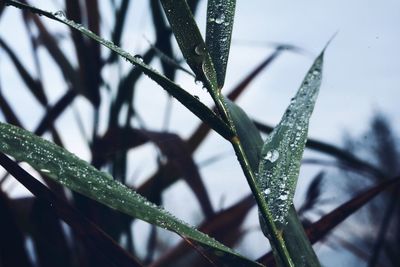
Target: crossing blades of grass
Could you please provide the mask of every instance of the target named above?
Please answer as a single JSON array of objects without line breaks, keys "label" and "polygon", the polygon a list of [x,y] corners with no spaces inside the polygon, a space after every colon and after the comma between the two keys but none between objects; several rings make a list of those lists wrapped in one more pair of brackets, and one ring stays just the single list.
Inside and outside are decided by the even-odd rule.
[{"label": "crossing blades of grass", "polygon": [[209,123],[211,127],[223,137],[229,140],[232,135],[232,133],[228,126],[219,118],[206,106],[193,96],[151,67],[143,62],[141,58],[133,56],[111,42],[100,37],[80,24],[74,22],[74,21],[67,19],[64,12],[60,11],[53,13],[46,11],[12,0],[6,0],[7,4],[23,9],[28,10],[36,14],[41,15],[60,22],[71,27],[113,51],[141,70],[145,74],[161,86],[165,90],[180,102],[203,121]]},{"label": "crossing blades of grass", "polygon": [[235,12],[236,0],[230,0],[226,1],[220,0],[208,0],[207,13],[206,38],[206,46],[210,54],[216,72],[218,88],[223,88],[229,54],[234,18]]},{"label": "crossing blades of grass", "polygon": [[24,161],[30,164],[36,170],[57,182],[71,189],[97,201],[109,207],[152,224],[174,232],[184,237],[192,240],[208,249],[217,257],[231,266],[262,266],[257,263],[243,257],[224,245],[176,218],[161,208],[148,201],[143,197],[115,180],[107,174],[99,171],[81,159],[54,144],[34,135],[27,131],[11,125],[0,123],[0,151],[9,155],[20,161]]}]

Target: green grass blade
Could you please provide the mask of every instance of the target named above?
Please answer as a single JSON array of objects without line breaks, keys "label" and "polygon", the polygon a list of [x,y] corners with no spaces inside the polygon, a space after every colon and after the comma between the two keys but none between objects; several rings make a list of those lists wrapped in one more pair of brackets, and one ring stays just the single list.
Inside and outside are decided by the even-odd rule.
[{"label": "green grass blade", "polygon": [[236,130],[238,135],[240,139],[249,162],[251,169],[256,173],[261,156],[261,152],[263,144],[263,141],[260,134],[258,130],[252,121],[242,109],[237,105],[233,102],[226,98],[225,99],[226,103],[232,119],[235,125]]},{"label": "green grass blade", "polygon": [[285,225],[287,215],[293,199],[300,167],[300,163],[307,138],[309,119],[312,113],[318,93],[321,82],[322,75],[323,55],[323,51],[317,58],[304,79],[300,88],[287,109],[280,123],[267,138],[263,146],[258,175],[259,182],[270,208],[275,221]]},{"label": "green grass blade", "polygon": [[218,89],[216,74],[211,58],[192,13],[186,1],[187,0],[161,0],[162,5],[178,44],[186,61],[196,75],[196,79],[202,81],[205,87],[209,90],[211,94],[216,94]]},{"label": "green grass blade", "polygon": [[206,46],[209,52],[216,71],[218,88],[223,88],[230,49],[231,38],[233,26],[235,12],[236,0],[229,0],[225,1],[221,0],[208,0],[206,34]]},{"label": "green grass blade", "polygon": [[262,266],[257,263],[247,259],[238,254],[229,248],[171,215],[161,208],[148,201],[143,197],[115,180],[107,174],[99,171],[84,161],[67,151],[27,131],[17,127],[2,123],[0,123],[0,151],[9,155],[20,161],[25,161],[38,171],[74,191],[78,192],[107,206],[134,217],[174,232],[180,235],[193,240],[198,243],[210,249],[214,254],[225,262],[229,262],[233,266]]},{"label": "green grass blade", "polygon": [[207,122],[212,128],[222,136],[227,139],[231,137],[232,133],[228,126],[205,105],[178,85],[161,74],[157,70],[146,64],[139,58],[132,55],[109,41],[102,38],[84,27],[80,24],[66,18],[64,13],[60,11],[53,13],[24,4],[17,1],[7,0],[7,4],[12,5],[18,8],[24,9],[60,22],[71,27],[108,48],[116,53],[138,68],[145,74],[161,86],[165,90],[174,97],[193,113],[203,121]]}]

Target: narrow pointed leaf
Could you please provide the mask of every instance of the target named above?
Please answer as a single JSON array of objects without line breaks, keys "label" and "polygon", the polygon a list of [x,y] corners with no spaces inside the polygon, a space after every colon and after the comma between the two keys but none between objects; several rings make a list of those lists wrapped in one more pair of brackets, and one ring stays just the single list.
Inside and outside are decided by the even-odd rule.
[{"label": "narrow pointed leaf", "polygon": [[21,77],[22,81],[24,82],[27,87],[39,102],[45,107],[48,103],[47,98],[41,83],[37,80],[35,80],[27,70],[14,52],[6,43],[1,37],[0,39],[0,45],[6,53],[10,58],[18,72]]},{"label": "narrow pointed leaf", "polygon": [[0,123],[0,151],[9,155],[20,161],[25,161],[38,171],[57,182],[73,190],[121,212],[171,231],[175,232],[183,237],[191,239],[211,250],[211,252],[225,262],[230,262],[231,266],[260,266],[259,264],[243,257],[224,245],[176,218],[161,208],[148,201],[143,197],[115,180],[107,174],[99,171],[84,161],[67,151],[41,138],[34,135],[27,131],[11,125]]},{"label": "narrow pointed leaf", "polygon": [[161,0],[162,5],[182,53],[188,64],[194,72],[197,78],[195,79],[202,81],[205,87],[209,90],[211,94],[216,94],[218,89],[216,73],[210,56],[192,13],[186,1],[187,0]]},{"label": "narrow pointed leaf", "polygon": [[321,82],[322,75],[323,51],[317,58],[303,81],[301,86],[296,95],[292,100],[281,121],[278,125],[267,138],[265,142],[261,153],[262,157],[259,167],[258,178],[259,185],[261,188],[269,205],[274,221],[284,224],[293,199],[300,167],[300,163],[307,138],[309,119],[312,113],[315,103]]},{"label": "narrow pointed leaf", "polygon": [[216,72],[218,88],[223,88],[225,77],[230,47],[235,12],[236,0],[230,0],[226,1],[220,0],[208,0],[206,34],[206,46],[210,54]]}]

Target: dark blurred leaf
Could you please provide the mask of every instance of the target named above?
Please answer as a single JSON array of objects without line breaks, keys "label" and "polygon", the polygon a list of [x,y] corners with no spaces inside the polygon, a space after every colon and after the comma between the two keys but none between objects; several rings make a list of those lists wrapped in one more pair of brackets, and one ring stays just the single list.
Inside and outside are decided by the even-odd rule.
[{"label": "dark blurred leaf", "polygon": [[[70,28],[73,42],[76,51],[79,64],[78,70],[81,79],[84,83],[83,89],[84,89],[83,93],[91,102],[96,107],[98,107],[100,103],[100,88],[99,88],[101,80],[100,75],[101,66],[102,62],[100,62],[99,47],[94,46],[91,40],[86,39],[82,34]],[[95,4],[93,7],[82,5],[82,2],[75,0],[66,1],[67,13],[67,17],[78,23],[82,24],[82,15],[84,15],[85,19],[88,18],[88,24],[91,23],[95,25],[88,25],[98,30],[98,26],[96,26],[96,18],[97,8]],[[82,14],[82,10],[87,10],[87,15]]]},{"label": "dark blurred leaf", "polygon": [[1,235],[0,244],[0,266],[5,267],[29,267],[33,266],[29,260],[27,251],[25,245],[25,237],[23,232],[19,228],[9,199],[4,192],[0,190],[0,237]]},{"label": "dark blurred leaf", "polygon": [[[153,21],[156,32],[156,39],[155,44],[153,49],[155,48],[160,51],[168,58],[173,58],[173,51],[171,39],[171,30],[166,24],[163,14],[160,2],[158,1],[150,1],[152,16]],[[162,60],[161,63],[165,76],[172,80],[174,80],[176,68],[165,60]]]},{"label": "dark blurred leaf", "polygon": [[[63,199],[49,190],[32,176],[3,154],[0,152],[0,164],[33,194],[39,199],[54,209],[58,216],[68,224],[80,235],[92,243],[96,249],[97,253],[106,255],[120,266],[130,267],[135,266],[141,266],[132,256],[125,251],[114,241],[106,234],[94,224],[87,219],[71,206]],[[25,266],[23,265],[12,265],[15,266]]]},{"label": "dark blurred leaf", "polygon": [[73,90],[68,90],[56,103],[54,106],[49,108],[45,115],[42,119],[34,132],[37,135],[42,135],[52,126],[54,122],[64,111],[67,107],[69,107],[72,102],[75,98],[77,93]]},{"label": "dark blurred leaf", "polygon": [[298,214],[302,215],[305,212],[311,210],[315,205],[318,201],[318,200],[321,195],[322,183],[325,174],[322,170],[314,177],[306,192],[306,198],[304,202],[298,210]]},{"label": "dark blurred leaf", "polygon": [[[133,98],[135,87],[135,85],[138,80],[144,73],[135,66],[132,66],[129,72],[125,76],[121,78],[118,85],[117,94],[113,103],[111,107],[110,113],[109,126],[116,126],[118,121],[119,114],[123,105],[128,103],[129,105],[133,102]],[[153,60],[155,54],[153,50],[149,49],[143,56],[142,60],[147,64]]]},{"label": "dark blurred leaf", "polygon": [[[132,1],[126,0],[122,0],[122,1],[118,9],[116,10],[114,18],[116,19],[112,33],[111,39],[113,43],[119,46],[121,45],[121,38],[127,16],[126,15],[129,8],[129,3]],[[106,62],[108,63],[112,63],[118,58],[117,54],[113,53],[111,53]]]},{"label": "dark blurred leaf", "polygon": [[[169,163],[173,165],[185,179],[188,184],[198,199],[200,203],[204,213],[207,217],[211,216],[214,212],[206,190],[197,167],[192,157],[187,148],[186,144],[178,135],[164,132],[158,132],[126,128],[114,128],[106,133],[103,138],[98,139],[96,147],[101,149],[92,153],[97,157],[93,162],[99,166],[103,165],[106,159],[102,159],[98,158],[101,155],[106,151],[106,158],[110,159],[114,155],[118,152],[125,151],[143,144],[150,141],[157,145],[157,146],[167,158]],[[158,181],[162,184],[163,180],[162,179]]]},{"label": "dark blurred leaf", "polygon": [[10,58],[22,79],[22,80],[30,91],[35,97],[42,105],[47,106],[47,98],[45,94],[44,90],[40,81],[34,79],[26,69],[22,62],[21,62],[12,50],[5,42],[1,37],[0,40],[0,45],[6,53]]},{"label": "dark blurred leaf", "polygon": [[0,109],[4,116],[7,122],[16,126],[21,127],[22,127],[22,125],[19,119],[9,103],[8,103],[7,99],[3,96],[1,88],[0,89]]},{"label": "dark blurred leaf", "polygon": [[230,48],[231,38],[234,20],[236,0],[229,0],[225,1],[221,0],[208,0],[207,11],[206,38],[206,46],[210,54],[216,73],[217,83],[219,88],[223,88],[226,71]]},{"label": "dark blurred leaf", "polygon": [[60,71],[67,83],[69,83],[72,85],[72,89],[86,97],[92,104],[97,105],[94,101],[87,93],[85,86],[82,82],[77,72],[64,54],[61,50],[55,38],[48,32],[46,28],[37,16],[29,14],[29,18],[35,23],[39,32],[39,37],[43,45],[47,50],[49,54],[53,59],[58,66]]},{"label": "dark blurred leaf", "polygon": [[39,201],[34,201],[29,220],[32,230],[32,240],[34,244],[38,262],[40,267],[69,267],[73,265],[70,250],[68,246],[67,241],[61,226],[61,222],[55,214],[52,208],[51,208],[43,202]]},{"label": "dark blurred leaf", "polygon": [[134,217],[171,231],[176,233],[187,239],[191,239],[199,245],[211,250],[210,252],[224,262],[229,263],[233,266],[260,266],[259,264],[243,257],[214,239],[188,225],[170,214],[161,208],[151,203],[137,193],[118,182],[113,179],[107,174],[99,171],[74,155],[59,147],[45,140],[17,127],[0,123],[0,150],[12,156],[17,160],[25,161],[38,171],[53,179],[57,182],[71,189],[95,200],[109,207]]}]

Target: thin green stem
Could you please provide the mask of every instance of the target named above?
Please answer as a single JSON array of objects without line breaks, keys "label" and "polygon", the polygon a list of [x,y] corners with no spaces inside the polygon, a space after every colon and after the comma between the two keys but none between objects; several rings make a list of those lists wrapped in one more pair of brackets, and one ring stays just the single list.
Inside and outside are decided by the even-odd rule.
[{"label": "thin green stem", "polygon": [[282,232],[278,230],[274,221],[268,205],[257,186],[254,172],[252,171],[244,150],[242,145],[238,137],[235,137],[230,140],[234,149],[239,162],[246,177],[252,192],[255,198],[262,216],[266,219],[265,221],[270,237],[269,237],[272,244],[275,248],[278,253],[281,260],[284,264],[284,266],[295,266],[292,260],[289,252],[286,247],[285,242],[282,235]]},{"label": "thin green stem", "polygon": [[293,262],[282,235],[282,231],[278,230],[274,221],[267,202],[257,186],[255,174],[251,167],[245,151],[239,138],[236,131],[236,128],[230,115],[229,111],[226,106],[224,98],[218,90],[216,94],[211,94],[218,110],[222,118],[229,126],[231,130],[235,135],[230,140],[242,169],[258,205],[267,227],[270,234],[270,241],[277,252],[281,261],[285,267],[290,267],[295,266]]}]

